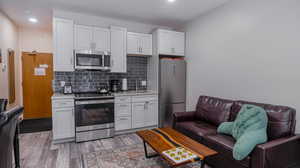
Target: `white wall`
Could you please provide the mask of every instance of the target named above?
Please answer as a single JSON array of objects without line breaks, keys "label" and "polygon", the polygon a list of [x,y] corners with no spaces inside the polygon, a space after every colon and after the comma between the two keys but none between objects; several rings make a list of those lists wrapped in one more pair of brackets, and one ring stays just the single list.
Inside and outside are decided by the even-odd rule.
[{"label": "white wall", "polygon": [[300,0],[234,0],[221,7],[217,8],[187,25],[186,27],[187,35],[187,60],[188,64],[187,77],[187,110],[194,110],[198,95],[207,95],[233,99],[241,99],[251,101],[261,102],[291,106],[298,110],[297,115],[298,121],[297,132],[300,132],[300,24]]},{"label": "white wall", "polygon": [[[17,57],[19,55],[18,42],[18,29],[16,25],[5,15],[0,11],[0,47],[2,51],[3,62],[0,66],[0,98],[8,98],[8,72],[7,68],[8,60],[8,49],[13,49],[15,52],[15,64],[16,70],[15,68],[16,76],[15,74],[16,80],[15,78],[16,84],[16,100],[15,104],[19,104],[20,100],[20,90],[18,86],[20,85],[19,74],[20,76],[20,71],[19,67],[20,63]],[[7,67],[4,69],[2,68]]]},{"label": "white wall", "polygon": [[74,20],[75,24],[79,24],[92,26],[96,26],[100,27],[107,28],[112,25],[115,26],[125,27],[130,32],[147,33],[151,33],[154,29],[158,28],[162,28],[171,29],[168,27],[150,24],[146,24],[132,21],[118,19],[106,17],[89,15],[88,14],[78,13],[66,11],[58,10],[54,10],[53,13],[54,17],[59,17]]},{"label": "white wall", "polygon": [[30,52],[35,51],[45,53],[52,53],[53,51],[52,32],[52,30],[50,29],[45,29],[25,28],[20,28],[19,31],[19,41],[20,51],[23,52]]}]

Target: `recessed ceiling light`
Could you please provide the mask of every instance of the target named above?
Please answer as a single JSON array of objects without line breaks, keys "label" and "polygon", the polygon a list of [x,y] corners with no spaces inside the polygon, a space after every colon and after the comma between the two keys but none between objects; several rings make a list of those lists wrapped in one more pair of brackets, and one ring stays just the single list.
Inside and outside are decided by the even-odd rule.
[{"label": "recessed ceiling light", "polygon": [[31,16],[28,20],[33,23],[37,23],[38,21],[36,18],[32,17]]},{"label": "recessed ceiling light", "polygon": [[175,0],[168,0],[168,2],[172,2],[170,3],[177,1]]}]

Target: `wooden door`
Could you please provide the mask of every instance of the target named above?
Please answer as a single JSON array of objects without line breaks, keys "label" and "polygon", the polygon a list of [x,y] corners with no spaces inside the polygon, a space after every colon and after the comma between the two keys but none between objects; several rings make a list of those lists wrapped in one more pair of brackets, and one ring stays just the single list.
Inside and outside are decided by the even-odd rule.
[{"label": "wooden door", "polygon": [[33,53],[23,52],[22,55],[23,79],[23,84],[24,118],[26,119],[47,118],[51,118],[51,97],[53,93],[52,89],[53,69],[53,61],[52,57],[53,57],[51,53]]},{"label": "wooden door", "polygon": [[15,55],[15,52],[13,50],[9,50],[8,53],[8,64],[9,68],[8,66],[9,78],[9,104],[11,104],[15,103],[16,98],[15,95],[16,94],[15,91],[15,57],[14,59]]}]

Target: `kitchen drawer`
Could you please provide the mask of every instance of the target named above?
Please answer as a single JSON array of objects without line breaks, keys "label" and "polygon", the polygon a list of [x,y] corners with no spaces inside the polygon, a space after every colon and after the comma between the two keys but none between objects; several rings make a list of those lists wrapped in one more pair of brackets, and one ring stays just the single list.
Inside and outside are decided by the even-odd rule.
[{"label": "kitchen drawer", "polygon": [[115,114],[117,117],[122,116],[131,116],[131,103],[125,103],[123,104],[115,104]]},{"label": "kitchen drawer", "polygon": [[72,99],[73,100],[69,99],[71,100],[53,100],[52,103],[52,107],[55,108],[63,108],[70,107],[74,108],[74,100]]},{"label": "kitchen drawer", "polygon": [[133,96],[132,98],[132,102],[141,102],[154,101],[158,101],[158,96],[156,95],[148,95],[146,96]]},{"label": "kitchen drawer", "polygon": [[131,103],[131,97],[129,96],[121,96],[119,97],[115,97],[115,102],[116,104]]},{"label": "kitchen drawer", "polygon": [[128,117],[123,116],[125,117],[116,117],[115,124],[115,130],[118,131],[123,130],[130,129],[132,128],[131,123],[131,116],[126,116]]}]

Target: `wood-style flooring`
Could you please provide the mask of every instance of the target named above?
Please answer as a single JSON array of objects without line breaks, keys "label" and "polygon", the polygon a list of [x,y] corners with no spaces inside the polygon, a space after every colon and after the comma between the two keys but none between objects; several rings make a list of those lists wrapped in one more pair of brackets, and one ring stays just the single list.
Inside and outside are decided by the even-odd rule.
[{"label": "wood-style flooring", "polygon": [[51,131],[32,133],[20,134],[20,146],[21,164],[21,168],[82,168],[82,162],[81,155],[85,153],[95,152],[96,151],[106,149],[117,148],[142,142],[135,134],[130,134],[117,136],[113,138],[87,142],[79,143],[71,142],[73,143],[68,143],[53,145],[51,141],[52,141],[52,134]]}]

